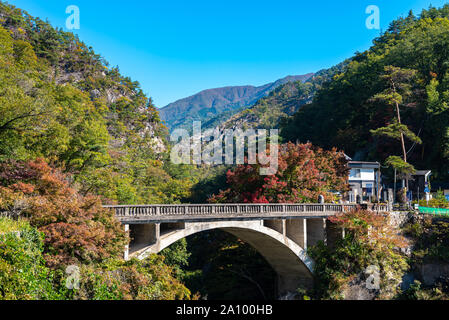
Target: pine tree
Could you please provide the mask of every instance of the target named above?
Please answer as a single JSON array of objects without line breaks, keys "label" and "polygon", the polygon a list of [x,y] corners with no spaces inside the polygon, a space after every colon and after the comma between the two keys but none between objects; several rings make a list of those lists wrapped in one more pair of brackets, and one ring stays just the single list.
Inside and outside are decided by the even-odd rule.
[{"label": "pine tree", "polygon": [[412,88],[411,83],[416,74],[416,70],[398,68],[393,66],[386,66],[384,69],[385,73],[380,77],[388,83],[387,89],[373,96],[371,100],[393,106],[396,114],[389,125],[370,131],[375,136],[383,136],[395,139],[400,141],[402,150],[402,159],[397,156],[391,156],[386,160],[386,164],[392,167],[402,174],[405,179],[403,179],[403,187],[405,193],[408,187],[408,175],[415,173],[415,167],[407,162],[407,154],[405,138],[407,138],[414,143],[418,144],[422,144],[421,139],[410,130],[401,120],[401,114],[400,110],[401,106],[406,106],[405,101],[408,97],[412,95]]}]

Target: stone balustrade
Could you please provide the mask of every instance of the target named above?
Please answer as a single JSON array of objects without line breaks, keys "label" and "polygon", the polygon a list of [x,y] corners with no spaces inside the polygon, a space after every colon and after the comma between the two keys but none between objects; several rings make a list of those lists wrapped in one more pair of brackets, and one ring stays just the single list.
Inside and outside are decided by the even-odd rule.
[{"label": "stone balustrade", "polygon": [[[168,220],[173,221],[214,219],[245,218],[257,218],[261,219],[265,218],[282,217],[326,217],[349,211],[356,208],[357,204],[184,204],[180,205],[135,205],[103,206],[115,210],[115,215],[120,221],[130,223],[134,220],[138,221],[142,220],[155,222]],[[388,211],[387,205],[363,205],[361,206],[376,211]]]}]

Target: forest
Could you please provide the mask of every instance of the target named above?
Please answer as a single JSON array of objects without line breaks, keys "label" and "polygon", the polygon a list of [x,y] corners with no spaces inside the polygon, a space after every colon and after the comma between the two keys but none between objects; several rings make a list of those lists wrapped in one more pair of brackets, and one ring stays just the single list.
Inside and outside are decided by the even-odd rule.
[{"label": "forest", "polygon": [[386,90],[389,84],[383,76],[386,67],[391,66],[413,72],[409,89],[401,88],[397,93],[401,95],[400,105],[403,123],[422,140],[421,145],[412,140],[405,141],[409,160],[417,169],[432,169],[434,182],[447,182],[449,170],[449,64],[449,4],[439,9],[433,7],[422,11],[418,18],[411,12],[406,16],[393,21],[387,31],[373,41],[372,47],[367,51],[357,53],[345,67],[343,71],[336,74],[317,91],[312,103],[305,105],[292,117],[285,121],[282,132],[283,137],[288,141],[310,142],[323,148],[336,147],[343,150],[355,160],[379,161],[384,162],[388,156],[396,154],[397,144],[393,138],[375,136],[371,131],[391,124],[395,111],[386,99],[379,99],[378,95]]},{"label": "forest", "polygon": [[[359,160],[384,160],[397,153],[397,140],[374,133],[381,128],[391,128],[394,111],[386,96],[389,86],[386,76],[391,65],[407,73],[411,77],[401,82],[400,98],[393,96],[400,103],[403,123],[412,133],[406,145],[410,162],[418,168],[432,168],[436,179],[442,180],[449,178],[449,5],[422,11],[418,18],[412,13],[391,23],[390,28],[374,41],[371,48],[328,70],[321,71],[305,83],[287,83],[230,120],[243,126],[266,128],[281,124],[283,144],[279,146],[279,171],[270,177],[259,176],[259,165],[244,165],[229,167],[174,165],[170,160],[171,145],[168,141],[168,131],[151,99],[144,94],[139,83],[123,75],[75,35],[57,28],[5,2],[0,2],[0,299],[14,300],[65,299],[101,300],[142,299],[154,300],[197,299],[275,299],[275,273],[261,255],[249,245],[221,231],[201,233],[178,242],[161,252],[142,261],[123,259],[123,249],[130,237],[110,211],[101,206],[107,204],[248,203],[296,203],[315,202],[320,194],[329,202],[338,201],[334,192],[348,189],[345,153]],[[418,282],[405,291],[399,288],[400,279],[415,264],[428,259],[448,260],[447,223],[436,224],[414,221],[406,227],[406,233],[417,241],[419,250],[408,258],[396,250],[407,241],[392,231],[384,217],[359,210],[344,217],[336,217],[332,222],[349,231],[347,236],[333,247],[319,245],[309,250],[317,265],[317,284],[312,291],[300,287],[295,294],[302,299],[342,299],[348,286],[369,265],[375,263],[391,274],[374,298],[383,299],[446,299],[448,292],[447,280],[430,288],[422,288]],[[80,281],[72,290],[66,286],[70,276],[67,266],[78,266]]]}]

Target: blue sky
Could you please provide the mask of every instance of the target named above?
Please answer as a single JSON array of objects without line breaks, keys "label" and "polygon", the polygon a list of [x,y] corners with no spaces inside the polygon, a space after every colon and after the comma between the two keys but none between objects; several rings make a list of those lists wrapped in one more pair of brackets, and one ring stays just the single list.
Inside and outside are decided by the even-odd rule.
[{"label": "blue sky", "polygon": [[366,29],[365,22],[369,15],[364,12],[368,5],[377,5],[380,10],[381,29],[386,29],[391,21],[399,16],[406,15],[410,9],[419,12],[430,5],[440,7],[449,1],[443,0],[347,0],[343,1],[329,0],[270,0],[148,0],[144,1],[98,0],[9,0],[10,3],[27,11],[32,15],[48,20],[55,26],[65,28],[67,6],[76,5],[80,8],[81,28],[75,31],[85,43],[91,46],[113,66],[118,65],[122,73],[140,82],[145,93],[152,97],[157,107],[162,107],[169,103],[206,89],[234,85],[262,85],[286,76],[302,74],[330,67],[353,55],[353,52],[367,50],[380,31]]}]

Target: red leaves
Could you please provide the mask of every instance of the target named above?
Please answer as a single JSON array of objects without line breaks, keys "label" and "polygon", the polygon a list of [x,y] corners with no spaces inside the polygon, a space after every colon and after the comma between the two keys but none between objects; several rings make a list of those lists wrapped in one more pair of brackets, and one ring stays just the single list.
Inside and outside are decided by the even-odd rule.
[{"label": "red leaves", "polygon": [[67,177],[58,170],[53,169],[41,159],[27,162],[10,162],[0,164],[0,183],[5,187],[0,187],[0,205],[9,203],[5,200],[13,199],[12,194],[28,203],[24,213],[29,216],[31,224],[36,227],[45,234],[45,254],[48,265],[54,267],[64,264],[80,262],[84,263],[97,262],[107,258],[121,255],[127,239],[121,224],[115,218],[112,212],[106,209],[102,208],[100,199],[92,195],[82,196],[74,189],[69,186]]},{"label": "red leaves", "polygon": [[20,182],[17,183],[10,186],[10,189],[15,192],[20,192],[26,195],[28,194],[32,194],[34,192],[35,188],[32,184],[28,184]]},{"label": "red leaves", "polygon": [[327,201],[332,200],[331,190],[344,191],[348,190],[348,173],[347,162],[343,154],[335,149],[327,151],[314,147],[310,144],[297,144],[290,143],[279,146],[278,172],[274,175],[268,176],[260,176],[259,165],[239,165],[233,170],[229,170],[227,174],[227,182],[230,188],[212,197],[209,202],[275,203],[289,203],[316,202],[320,194],[324,195]]}]

